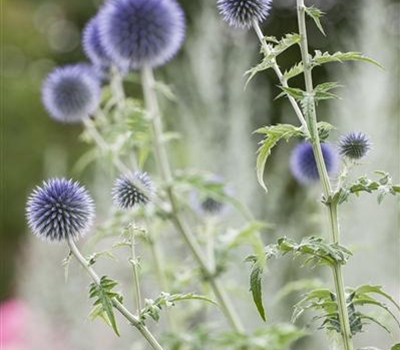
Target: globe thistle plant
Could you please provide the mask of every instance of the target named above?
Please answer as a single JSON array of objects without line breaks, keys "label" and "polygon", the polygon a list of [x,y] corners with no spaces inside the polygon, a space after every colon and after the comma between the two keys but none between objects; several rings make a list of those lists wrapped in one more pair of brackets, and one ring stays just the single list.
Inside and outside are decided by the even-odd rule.
[{"label": "globe thistle plant", "polygon": [[[292,152],[290,159],[290,168],[293,175],[297,181],[303,184],[309,184],[318,181],[319,177],[317,165],[311,143],[305,141],[296,145],[296,146]],[[321,148],[327,171],[329,175],[333,175],[337,171],[338,163],[338,157],[337,153],[333,147],[326,143],[322,143]]]},{"label": "globe thistle plant", "polygon": [[87,56],[95,66],[101,69],[108,69],[111,65],[111,59],[107,53],[101,42],[100,38],[100,34],[98,22],[98,18],[99,17],[95,16],[87,23],[83,31],[83,37],[82,42],[84,51]]},{"label": "globe thistle plant", "polygon": [[95,111],[100,101],[100,96],[101,90],[98,76],[91,66],[86,64],[77,64],[57,68],[50,73],[44,83],[42,89],[42,99],[45,107],[49,113],[55,120],[67,123],[74,123],[79,122],[86,118]]},{"label": "globe thistle plant", "polygon": [[112,191],[113,201],[116,206],[121,209],[128,209],[140,205],[146,205],[150,200],[154,192],[154,187],[152,182],[149,176],[145,173],[136,172],[132,174],[122,175],[116,179]]},{"label": "globe thistle plant", "polygon": [[62,178],[55,178],[43,183],[42,187],[37,187],[28,198],[26,209],[26,213],[29,226],[35,235],[41,238],[53,241],[59,241],[66,240],[70,238],[75,240],[87,233],[91,226],[94,218],[94,204],[92,198],[85,188],[76,182]]},{"label": "globe thistle plant", "polygon": [[99,25],[101,42],[107,53],[118,66],[128,66],[133,69],[137,69],[146,65],[152,67],[158,66],[163,64],[170,60],[178,51],[184,39],[185,25],[184,12],[175,0],[109,0],[102,9],[99,14]]},{"label": "globe thistle plant", "polygon": [[342,136],[339,142],[339,153],[343,156],[352,159],[357,160],[362,158],[367,155],[367,154],[371,148],[371,144],[368,136],[361,132],[351,132],[343,136]]},{"label": "globe thistle plant", "polygon": [[218,0],[217,3],[219,11],[224,20],[234,27],[249,28],[252,26],[254,21],[258,22],[262,22],[268,16],[271,6],[272,0]]}]

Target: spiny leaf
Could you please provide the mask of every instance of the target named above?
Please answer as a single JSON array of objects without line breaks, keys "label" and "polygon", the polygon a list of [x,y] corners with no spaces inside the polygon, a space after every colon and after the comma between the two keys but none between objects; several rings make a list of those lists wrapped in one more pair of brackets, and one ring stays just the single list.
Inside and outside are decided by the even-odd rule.
[{"label": "spiny leaf", "polygon": [[260,142],[260,146],[258,150],[257,163],[257,178],[259,183],[266,192],[269,192],[264,182],[263,178],[266,162],[271,152],[271,149],[276,145],[279,140],[284,139],[287,141],[292,137],[301,135],[301,128],[295,126],[290,124],[280,124],[273,126],[267,126],[259,129],[254,132],[265,135],[265,139]]},{"label": "spiny leaf", "polygon": [[275,63],[271,57],[270,56],[266,56],[262,61],[261,63],[260,63],[256,66],[245,72],[245,76],[247,75],[249,76],[245,84],[245,89],[246,89],[251,80],[252,80],[257,73],[267,70],[273,67]]},{"label": "spiny leaf", "polygon": [[176,302],[182,301],[193,300],[198,300],[208,302],[213,304],[218,305],[215,301],[205,296],[192,293],[180,294],[174,294],[172,295],[168,293],[162,292],[155,300],[149,299],[145,300],[146,305],[143,310],[140,311],[140,317],[143,322],[147,317],[151,317],[153,319],[157,322],[160,317],[160,312],[164,306],[168,308],[174,306]]},{"label": "spiny leaf", "polygon": [[325,37],[326,35],[320,21],[320,19],[324,14],[323,12],[314,6],[310,6],[312,7],[305,7],[305,11],[307,15],[313,19],[316,25],[320,31]]},{"label": "spiny leaf", "polygon": [[279,86],[280,89],[283,90],[275,99],[278,99],[284,96],[289,96],[299,101],[305,97],[303,96],[307,93],[306,92],[298,88],[293,88],[289,87]]},{"label": "spiny leaf", "polygon": [[296,64],[284,73],[284,77],[287,81],[296,76],[303,73],[304,71],[304,66],[303,62],[300,62]]},{"label": "spiny leaf", "polygon": [[276,45],[272,46],[271,51],[269,55],[271,57],[276,57],[289,48],[294,45],[300,42],[301,38],[300,34],[294,33],[289,33],[291,34],[286,34],[282,39],[278,41],[275,37],[265,37],[266,41],[270,41],[271,42],[276,43]]},{"label": "spiny leaf", "polygon": [[315,102],[316,101],[317,101],[329,99],[335,99],[339,98],[337,95],[329,91],[335,88],[341,87],[342,86],[335,82],[326,82],[328,83],[324,83],[317,85],[314,89]]},{"label": "spiny leaf", "polygon": [[315,56],[312,58],[311,63],[312,67],[318,66],[327,63],[333,62],[356,61],[361,61],[370,63],[375,65],[383,69],[383,67],[375,60],[366,56],[365,56],[358,52],[347,52],[343,53],[339,51],[332,54],[328,52],[323,53],[319,50],[315,50]]},{"label": "spiny leaf", "polygon": [[107,322],[113,329],[115,333],[119,336],[119,331],[117,326],[115,317],[113,309],[113,298],[115,298],[119,301],[122,301],[122,296],[112,290],[117,284],[117,282],[108,278],[107,276],[103,276],[100,281],[100,284],[92,283],[89,290],[89,298],[95,298],[94,304],[95,308],[91,313],[92,317],[100,316],[107,321]]}]

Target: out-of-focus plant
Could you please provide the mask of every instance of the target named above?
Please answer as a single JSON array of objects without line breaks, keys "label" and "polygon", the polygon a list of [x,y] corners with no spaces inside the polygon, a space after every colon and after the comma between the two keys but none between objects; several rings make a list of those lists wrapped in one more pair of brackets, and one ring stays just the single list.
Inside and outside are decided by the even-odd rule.
[{"label": "out-of-focus plant", "polygon": [[[158,100],[159,96],[172,100],[174,96],[169,86],[155,79],[153,70],[171,60],[179,51],[185,35],[185,20],[183,11],[175,0],[108,0],[89,22],[83,32],[83,48],[92,64],[80,63],[55,69],[43,83],[43,102],[51,117],[63,123],[82,123],[85,129],[82,138],[94,147],[78,162],[77,168],[83,169],[95,159],[118,173],[113,187],[109,189],[115,208],[110,210],[110,217],[95,230],[93,242],[110,237],[114,242],[110,249],[95,252],[86,257],[77,249],[76,240],[91,230],[94,217],[94,202],[86,189],[76,182],[62,178],[49,179],[29,196],[26,212],[29,226],[36,235],[47,240],[67,242],[70,252],[64,261],[66,268],[74,256],[93,280],[89,288],[89,297],[94,301],[90,317],[102,319],[120,336],[115,309],[136,329],[153,349],[285,349],[306,333],[291,324],[273,324],[250,330],[240,316],[223,280],[234,249],[243,245],[251,246],[253,253],[245,260],[252,263],[250,291],[262,319],[267,319],[262,300],[262,277],[267,260],[291,253],[296,257],[305,257],[305,264],[331,266],[334,276],[335,292],[320,288],[309,292],[296,306],[293,319],[297,319],[307,309],[322,311],[323,328],[341,333],[345,350],[353,349],[351,337],[362,330],[366,320],[377,322],[387,329],[383,323],[358,310],[361,305],[378,305],[396,319],[391,308],[374,297],[378,295],[385,297],[397,308],[396,302],[378,286],[364,286],[344,289],[340,270],[352,253],[340,244],[337,214],[338,205],[354,193],[379,191],[380,201],[386,194],[400,192],[400,187],[392,184],[389,175],[381,172],[377,182],[362,177],[355,183],[347,182],[347,172],[356,161],[366,155],[370,147],[369,137],[358,132],[343,136],[339,144],[340,153],[345,160],[337,188],[333,189],[328,175],[337,173],[339,156],[331,144],[320,142],[328,139],[332,125],[316,120],[316,105],[318,101],[337,97],[330,91],[339,86],[335,83],[325,83],[313,88],[311,71],[314,67],[330,62],[350,60],[374,61],[357,53],[308,53],[305,20],[306,13],[313,18],[319,29],[323,32],[319,19],[321,12],[314,7],[307,8],[298,0],[300,34],[289,34],[280,40],[262,35],[259,25],[269,14],[272,0],[218,0],[217,4],[224,19],[234,26],[254,29],[262,45],[263,62],[249,71],[251,77],[271,67],[277,74],[281,84],[282,96],[287,96],[302,125],[281,124],[258,129],[257,133],[264,135],[257,161],[257,173],[260,184],[266,190],[263,179],[264,167],[271,150],[279,140],[300,137],[306,140],[293,151],[291,162],[292,173],[301,183],[310,184],[321,178],[324,192],[323,203],[328,209],[331,227],[331,242],[315,236],[304,238],[299,244],[286,237],[265,248],[259,234],[266,224],[257,222],[218,176],[189,169],[174,170],[170,162],[173,144],[181,135],[164,129],[164,117]],[[99,276],[93,267],[100,258],[115,256],[117,249],[128,249],[133,281],[134,311],[130,311],[126,300],[116,288],[120,284],[106,275]],[[195,264],[180,275],[184,264],[180,262],[171,268],[166,266],[165,255],[171,252],[160,237],[173,227]],[[280,70],[275,58],[294,44],[300,44],[302,61],[286,72]],[[230,329],[218,329],[213,322],[200,323],[206,306],[218,306]],[[243,228],[221,226],[216,217],[223,215],[228,206],[233,207],[243,218]],[[156,275],[160,290],[156,297],[145,295],[143,285],[149,265]],[[288,80],[304,72],[307,90],[289,87]],[[166,315],[164,334],[158,335],[150,327],[151,320],[157,322]],[[144,96],[128,97],[126,85],[139,83]],[[191,300],[200,302],[180,313],[172,306]],[[138,241],[148,247],[152,258],[142,262]],[[206,296],[210,289],[213,297]]]},{"label": "out-of-focus plant", "polygon": [[[32,192],[28,200],[26,212],[30,228],[40,238],[68,243],[70,253],[64,261],[66,269],[74,256],[94,282],[89,287],[89,297],[94,300],[90,318],[102,318],[116,333],[120,334],[114,310],[118,311],[142,336],[153,349],[261,349],[267,346],[281,350],[305,334],[293,325],[280,324],[248,331],[222,281],[233,249],[243,244],[251,246],[257,255],[261,255],[264,248],[259,232],[264,225],[253,220],[245,207],[232,196],[232,192],[218,176],[189,169],[174,170],[170,164],[168,148],[180,135],[165,131],[158,95],[170,98],[173,94],[168,86],[155,80],[153,69],[169,61],[179,50],[185,35],[185,21],[183,11],[175,0],[122,0],[106,2],[88,23],[83,33],[83,48],[92,64],[80,63],[55,69],[43,83],[43,102],[51,117],[63,123],[82,123],[85,128],[83,139],[94,146],[78,163],[77,168],[82,169],[96,159],[119,173],[110,192],[115,206],[109,219],[95,231],[94,241],[114,237],[115,242],[109,250],[102,250],[85,257],[77,247],[76,240],[90,231],[94,216],[94,204],[89,194],[79,183],[62,178],[52,178]],[[114,257],[115,249],[129,248],[133,282],[134,312],[128,310],[126,299],[116,289],[119,283],[108,276],[99,276],[93,267],[101,257]],[[171,223],[196,264],[187,278],[179,278],[180,264],[171,270],[164,266],[164,248],[157,239],[164,231],[169,231]],[[231,330],[217,330],[212,323],[195,327],[188,338],[186,324],[192,319],[198,324],[197,307],[179,315],[168,309],[176,304],[191,300],[202,301],[219,308]],[[215,234],[221,229],[216,218],[223,215],[228,205],[234,208],[248,222],[241,228],[232,228],[220,237]],[[155,298],[144,296],[141,284],[147,276],[141,273],[144,264],[154,268],[162,292]],[[149,320],[159,321],[165,311],[167,330],[161,339],[148,328]],[[126,96],[125,85],[140,80],[143,92],[143,100]],[[142,261],[137,242],[142,242],[150,248],[152,260]],[[202,294],[209,288],[213,291],[213,298]],[[183,291],[193,287],[197,292]]]},{"label": "out-of-focus plant", "polygon": [[[328,82],[313,86],[312,72],[314,68],[330,62],[357,61],[368,62],[380,67],[378,62],[357,52],[333,53],[317,51],[313,54],[309,53],[306,25],[306,15],[313,19],[318,29],[325,35],[320,19],[323,14],[317,7],[306,7],[303,0],[297,0],[297,9],[299,32],[288,34],[281,39],[265,36],[258,25],[267,15],[271,1],[252,0],[242,1],[218,0],[221,16],[232,26],[253,28],[261,44],[262,62],[247,72],[250,80],[258,73],[270,69],[275,72],[279,80],[282,92],[278,97],[287,97],[301,125],[283,124],[268,126],[259,129],[255,132],[264,136],[258,151],[257,164],[257,174],[260,185],[267,191],[264,179],[264,167],[273,147],[282,139],[287,141],[294,136],[306,140],[296,146],[291,157],[291,169],[295,178],[301,183],[309,184],[320,180],[323,192],[322,203],[327,209],[329,221],[329,239],[314,236],[304,238],[299,244],[286,237],[279,239],[277,244],[268,245],[262,255],[250,255],[246,260],[254,265],[249,279],[254,300],[261,317],[266,318],[262,297],[261,279],[266,261],[291,253],[296,258],[303,258],[303,265],[319,266],[326,265],[331,268],[335,290],[323,289],[312,290],[296,305],[293,317],[294,322],[306,310],[310,309],[319,312],[313,321],[322,321],[321,328],[338,335],[337,339],[340,347],[345,350],[354,350],[352,336],[363,331],[367,322],[374,322],[380,325],[390,333],[388,327],[376,318],[361,310],[359,306],[374,305],[383,309],[400,325],[396,314],[400,309],[395,299],[383,291],[381,286],[365,285],[355,288],[345,288],[342,275],[342,268],[352,254],[349,249],[341,245],[338,215],[338,207],[353,194],[377,192],[379,202],[388,194],[400,193],[400,186],[392,184],[390,175],[381,171],[377,172],[379,178],[375,181],[363,176],[354,183],[349,180],[348,173],[358,160],[366,156],[371,146],[368,136],[357,131],[343,136],[338,143],[339,153],[342,157],[342,165],[336,186],[332,183],[330,176],[336,175],[338,154],[326,141],[333,126],[325,122],[318,122],[316,108],[321,101],[339,97],[331,91],[339,86],[336,82]],[[283,72],[278,64],[277,59],[280,54],[296,44],[300,47],[302,60]],[[290,87],[288,81],[299,74],[304,74],[305,89]],[[392,349],[398,348],[400,344],[394,344]]]}]

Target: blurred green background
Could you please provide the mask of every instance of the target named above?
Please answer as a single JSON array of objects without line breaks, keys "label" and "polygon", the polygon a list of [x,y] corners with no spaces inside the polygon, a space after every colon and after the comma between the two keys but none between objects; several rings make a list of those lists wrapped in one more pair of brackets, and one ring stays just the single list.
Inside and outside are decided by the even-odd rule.
[{"label": "blurred green background", "polygon": [[[2,70],[1,143],[2,159],[0,247],[1,251],[0,300],[13,295],[19,287],[16,261],[20,265],[28,235],[24,211],[27,194],[46,177],[55,173],[69,176],[78,158],[83,154],[86,146],[78,140],[82,127],[60,125],[50,119],[42,106],[40,92],[42,80],[54,66],[85,60],[80,43],[80,33],[87,20],[95,13],[98,2],[77,0],[2,0]],[[346,132],[362,125],[364,131],[383,129],[381,139],[374,139],[375,159],[382,161],[377,167],[389,165],[395,180],[399,181],[399,96],[400,4],[398,0],[321,0],[308,2],[320,5],[327,14],[323,21],[328,37],[323,37],[310,22],[310,45],[316,49],[333,51],[346,50],[361,51],[383,62],[387,71],[370,73],[371,67],[357,69],[352,64],[346,68],[335,66],[315,70],[315,82],[344,78],[351,85],[340,94],[350,96],[341,108],[340,101],[322,106],[320,114],[323,119],[341,123]],[[186,119],[169,120],[169,127],[183,131],[196,145],[195,135],[210,135],[204,121],[220,117],[220,124],[229,112],[223,105],[219,112],[210,110],[192,80],[200,76],[202,58],[225,63],[216,92],[218,96],[226,97],[233,83],[243,84],[242,73],[258,61],[258,45],[252,32],[233,31],[219,20],[213,1],[179,0],[185,9],[188,21],[187,42],[177,58],[157,73],[174,86],[178,97],[183,101],[170,109],[170,113],[186,113]],[[281,177],[279,172],[288,167],[280,159],[290,151],[284,144],[273,156],[267,170],[272,172],[271,184],[275,178],[276,188],[269,199],[264,200],[258,189],[243,189],[241,196],[260,218],[273,216],[275,224],[294,222],[314,209],[315,203],[311,200],[310,209],[300,208],[306,191],[299,187],[290,176]],[[243,149],[250,153],[243,155],[243,167],[249,166],[248,172],[253,172],[257,138],[250,138],[251,131],[265,124],[287,121],[291,112],[285,99],[272,102],[278,91],[276,78],[270,72],[258,76],[246,93],[240,85],[238,96],[246,96],[248,103],[242,114],[248,123],[249,139]],[[297,29],[294,1],[276,0],[270,17],[263,26],[264,32],[277,37]],[[207,164],[209,153],[195,157],[189,152],[196,152],[194,145],[187,153],[177,153],[176,163],[194,165],[198,159],[201,167],[232,175],[232,164],[221,163]],[[386,102],[374,107],[376,115],[368,119],[364,112],[370,102],[378,99],[377,90]],[[289,50],[280,62],[285,69],[299,57],[297,50]],[[354,226],[363,227],[363,218],[368,217],[370,212],[352,212],[346,222],[353,223],[356,216],[361,220]],[[398,221],[398,203],[394,199],[390,204],[390,218]],[[216,26],[220,40],[218,44],[207,26],[207,22]],[[219,149],[219,135],[213,133],[208,142]],[[396,276],[396,262],[388,262],[389,274]],[[397,238],[398,222],[388,227]],[[399,251],[395,244],[392,253],[394,258]],[[236,59],[241,62],[241,67],[235,68]],[[359,265],[355,265],[351,271],[356,274]],[[203,63],[203,69],[207,71],[207,63]],[[291,278],[291,271],[283,278]],[[301,84],[300,77],[294,84]]]}]

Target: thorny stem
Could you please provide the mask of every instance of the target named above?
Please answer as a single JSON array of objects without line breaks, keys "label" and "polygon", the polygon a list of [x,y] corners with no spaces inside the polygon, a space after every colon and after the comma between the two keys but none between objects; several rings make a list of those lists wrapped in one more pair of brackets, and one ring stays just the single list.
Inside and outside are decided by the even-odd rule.
[{"label": "thorny stem", "polygon": [[141,293],[139,275],[139,264],[135,249],[135,236],[134,238],[135,233],[133,232],[132,231],[130,244],[131,252],[131,259],[129,260],[132,266],[132,270],[135,289],[134,297],[136,302],[136,305],[139,315],[142,308],[141,304]]},{"label": "thorny stem", "polygon": [[[267,43],[259,25],[255,19],[253,22],[253,27],[261,44],[264,51],[266,55],[269,55],[271,52],[270,48]],[[291,104],[294,110],[304,129],[307,130],[307,124],[302,112],[296,101],[292,96],[288,96],[289,101]],[[276,58],[272,58],[273,62],[273,67],[272,67],[280,81],[281,85],[284,87],[288,87],[287,79],[285,78],[278,65],[275,59]]]},{"label": "thorny stem", "polygon": [[[132,314],[116,299],[112,298],[111,300],[115,309],[116,309],[139,331],[148,342],[154,350],[163,350],[162,346],[158,342],[149,330],[137,317]],[[87,272],[95,283],[100,286],[100,279],[99,277],[86,259],[85,259],[76,246],[73,240],[69,237],[67,240],[71,253],[73,254],[81,265]]]},{"label": "thorny stem", "polygon": [[[353,346],[351,338],[351,332],[343,280],[341,266],[342,265],[336,264],[333,267],[333,274],[338,303],[339,318],[344,349],[347,350],[352,350]],[[318,171],[325,197],[327,200],[332,194],[332,187],[328,175],[321,148],[317,127],[317,119],[315,105],[314,99],[312,111],[308,117],[307,123],[313,128],[309,130],[314,153],[318,167]],[[313,91],[313,86],[310,57],[308,50],[307,34],[305,16],[305,7],[304,0],[297,0],[297,5],[299,32],[301,38],[300,45],[302,58],[304,66],[304,73],[306,89],[307,93],[312,97]],[[330,201],[327,204],[332,242],[339,245],[339,238],[340,234],[339,229],[337,207],[337,201]]]},{"label": "thorny stem", "polygon": [[174,225],[185,241],[209,282],[227,319],[234,330],[240,333],[244,333],[244,328],[230,301],[223,288],[218,282],[203,257],[203,254],[199,245],[193,234],[181,216],[178,203],[171,185],[173,179],[168,157],[162,137],[163,135],[163,129],[161,115],[156,94],[154,89],[155,83],[152,69],[149,67],[142,68],[142,79],[145,103],[149,114],[152,120],[154,147],[156,158],[163,180],[167,185],[166,192],[171,206],[172,214],[172,220]]}]

